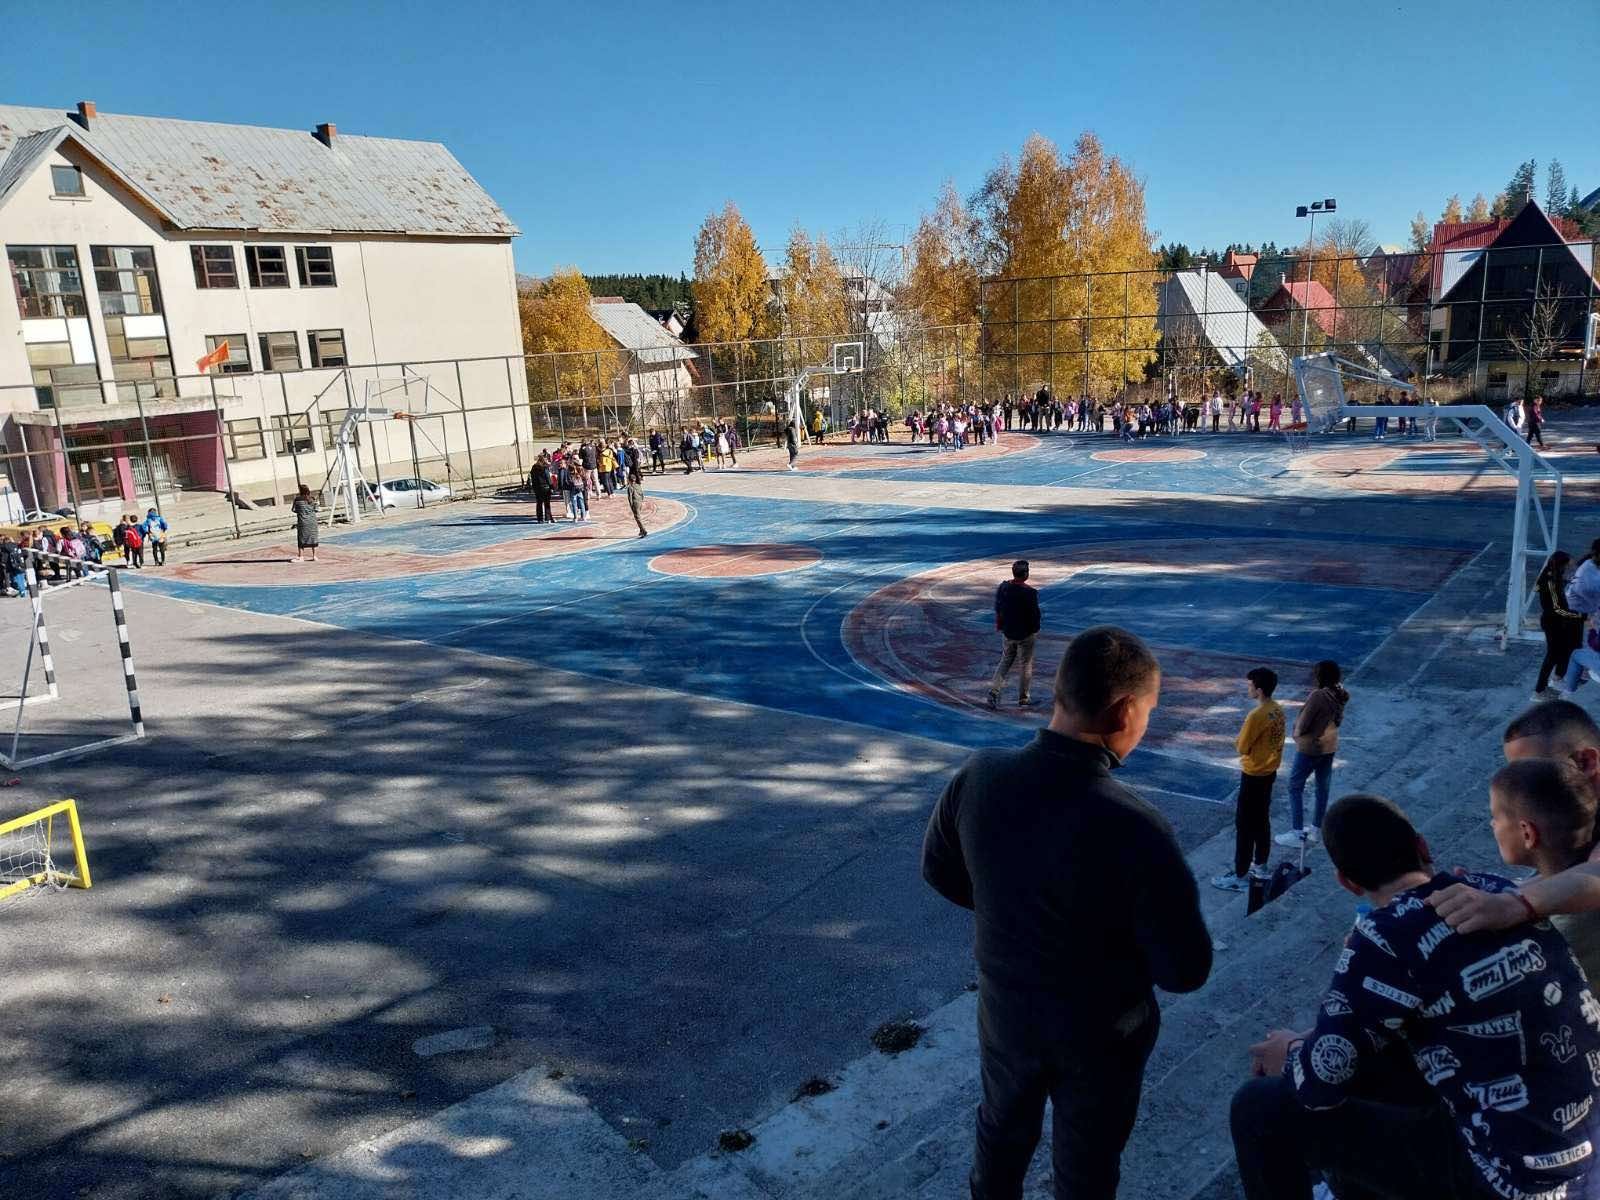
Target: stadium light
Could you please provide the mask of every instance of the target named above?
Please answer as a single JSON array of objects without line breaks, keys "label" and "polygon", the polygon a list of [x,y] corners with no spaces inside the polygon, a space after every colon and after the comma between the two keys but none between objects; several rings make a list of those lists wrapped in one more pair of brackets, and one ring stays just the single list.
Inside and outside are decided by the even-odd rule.
[{"label": "stadium light", "polygon": [[1309,339],[1309,302],[1311,298],[1309,288],[1311,280],[1311,257],[1314,252],[1314,237],[1315,217],[1320,214],[1337,211],[1337,203],[1335,198],[1326,198],[1307,205],[1296,206],[1295,214],[1296,218],[1309,217],[1310,221],[1306,251],[1306,292],[1302,306],[1304,311],[1302,341],[1302,358],[1308,353]]}]

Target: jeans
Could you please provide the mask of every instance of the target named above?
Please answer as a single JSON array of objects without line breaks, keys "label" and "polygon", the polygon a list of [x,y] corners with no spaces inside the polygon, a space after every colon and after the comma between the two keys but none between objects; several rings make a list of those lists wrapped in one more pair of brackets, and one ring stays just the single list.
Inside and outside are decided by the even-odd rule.
[{"label": "jeans", "polygon": [[1320,829],[1329,801],[1334,754],[1310,754],[1297,750],[1291,771],[1289,786],[1291,830],[1305,829],[1303,800],[1305,785],[1309,776],[1315,775],[1315,806],[1311,826]]},{"label": "jeans", "polygon": [[1281,1076],[1251,1078],[1233,1096],[1230,1125],[1246,1200],[1312,1200],[1311,1169],[1323,1171],[1339,1200],[1485,1200],[1493,1194],[1465,1153],[1449,1113],[1438,1102],[1419,1095],[1396,1095],[1395,1101],[1353,1098],[1332,1109],[1311,1112],[1300,1105],[1290,1081]]},{"label": "jeans", "polygon": [[1588,669],[1592,676],[1600,677],[1600,653],[1583,645],[1572,651],[1564,679],[1565,686],[1569,691],[1574,690],[1579,686],[1579,676],[1584,669]]},{"label": "jeans", "polygon": [[576,520],[581,515],[586,519],[588,515],[588,507],[586,495],[583,491],[572,491],[567,494],[567,510],[570,518]]},{"label": "jeans", "polygon": [[1241,772],[1236,811],[1236,839],[1234,863],[1235,877],[1244,877],[1252,862],[1264,867],[1269,858],[1271,841],[1269,817],[1271,798],[1276,776],[1276,771],[1266,775],[1249,775]]},{"label": "jeans", "polygon": [[1153,999],[1142,1002],[1128,1031],[1067,1029],[1048,995],[998,995],[981,988],[978,1019],[982,1096],[977,1115],[976,1154],[969,1184],[973,1200],[1020,1200],[1027,1171],[1041,1134],[1044,1104],[1048,1096],[1053,1107],[1052,1156],[1054,1194],[1060,1200],[1114,1200],[1120,1176],[1120,1157],[1137,1115],[1145,1065],[1159,1031],[1159,1011]]},{"label": "jeans", "polygon": [[992,679],[989,691],[992,696],[998,697],[1006,677],[1014,664],[1020,659],[1020,675],[1019,698],[1025,700],[1029,697],[1033,670],[1034,652],[1037,634],[1019,640],[1005,639],[1005,646],[1000,663]]},{"label": "jeans", "polygon": [[28,592],[27,579],[25,573],[15,573],[10,579],[20,597],[27,598]]}]

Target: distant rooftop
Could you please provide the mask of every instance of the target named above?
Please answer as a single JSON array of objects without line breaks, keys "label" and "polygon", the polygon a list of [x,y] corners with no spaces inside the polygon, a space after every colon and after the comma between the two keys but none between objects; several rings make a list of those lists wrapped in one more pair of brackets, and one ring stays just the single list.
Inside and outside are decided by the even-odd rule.
[{"label": "distant rooftop", "polygon": [[346,134],[327,124],[317,132],[102,113],[87,101],[74,111],[0,104],[0,205],[51,149],[70,141],[96,160],[177,229],[293,233],[374,233],[509,238],[521,232],[443,144]]},{"label": "distant rooftop", "polygon": [[607,334],[623,348],[634,352],[640,362],[655,365],[693,360],[696,355],[637,304],[626,301],[619,297],[597,297],[590,301],[590,314]]}]

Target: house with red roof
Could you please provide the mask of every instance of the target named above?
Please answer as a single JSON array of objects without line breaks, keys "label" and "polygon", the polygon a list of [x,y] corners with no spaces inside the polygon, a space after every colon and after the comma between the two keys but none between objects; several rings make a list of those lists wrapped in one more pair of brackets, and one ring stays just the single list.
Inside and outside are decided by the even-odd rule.
[{"label": "house with red roof", "polygon": [[1297,344],[1306,314],[1325,336],[1334,337],[1337,325],[1337,304],[1325,285],[1316,279],[1292,281],[1285,279],[1256,309],[1258,317],[1271,329],[1285,331],[1280,341],[1290,345]]},{"label": "house with red roof", "polygon": [[1229,250],[1222,264],[1212,273],[1226,281],[1240,299],[1248,301],[1248,292],[1252,276],[1259,260],[1259,255],[1254,253],[1242,253]]},{"label": "house with red roof", "polygon": [[1551,218],[1531,198],[1514,217],[1497,221],[1437,225],[1432,246],[1432,304],[1429,321],[1429,370],[1470,380],[1473,390],[1491,401],[1529,395],[1554,395],[1592,389],[1595,383],[1593,356],[1600,286],[1595,276],[1594,243],[1581,237],[1569,221]]}]

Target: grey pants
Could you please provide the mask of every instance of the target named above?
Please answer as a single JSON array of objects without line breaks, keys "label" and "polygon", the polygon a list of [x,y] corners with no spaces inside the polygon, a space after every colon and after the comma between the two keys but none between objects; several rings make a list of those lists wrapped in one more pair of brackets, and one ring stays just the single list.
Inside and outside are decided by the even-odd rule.
[{"label": "grey pants", "polygon": [[1004,682],[1014,663],[1020,659],[1020,677],[1019,698],[1025,700],[1029,698],[1032,677],[1035,645],[1037,634],[1019,640],[1005,639],[1005,648],[1000,662],[991,682],[990,693],[998,698]]}]

